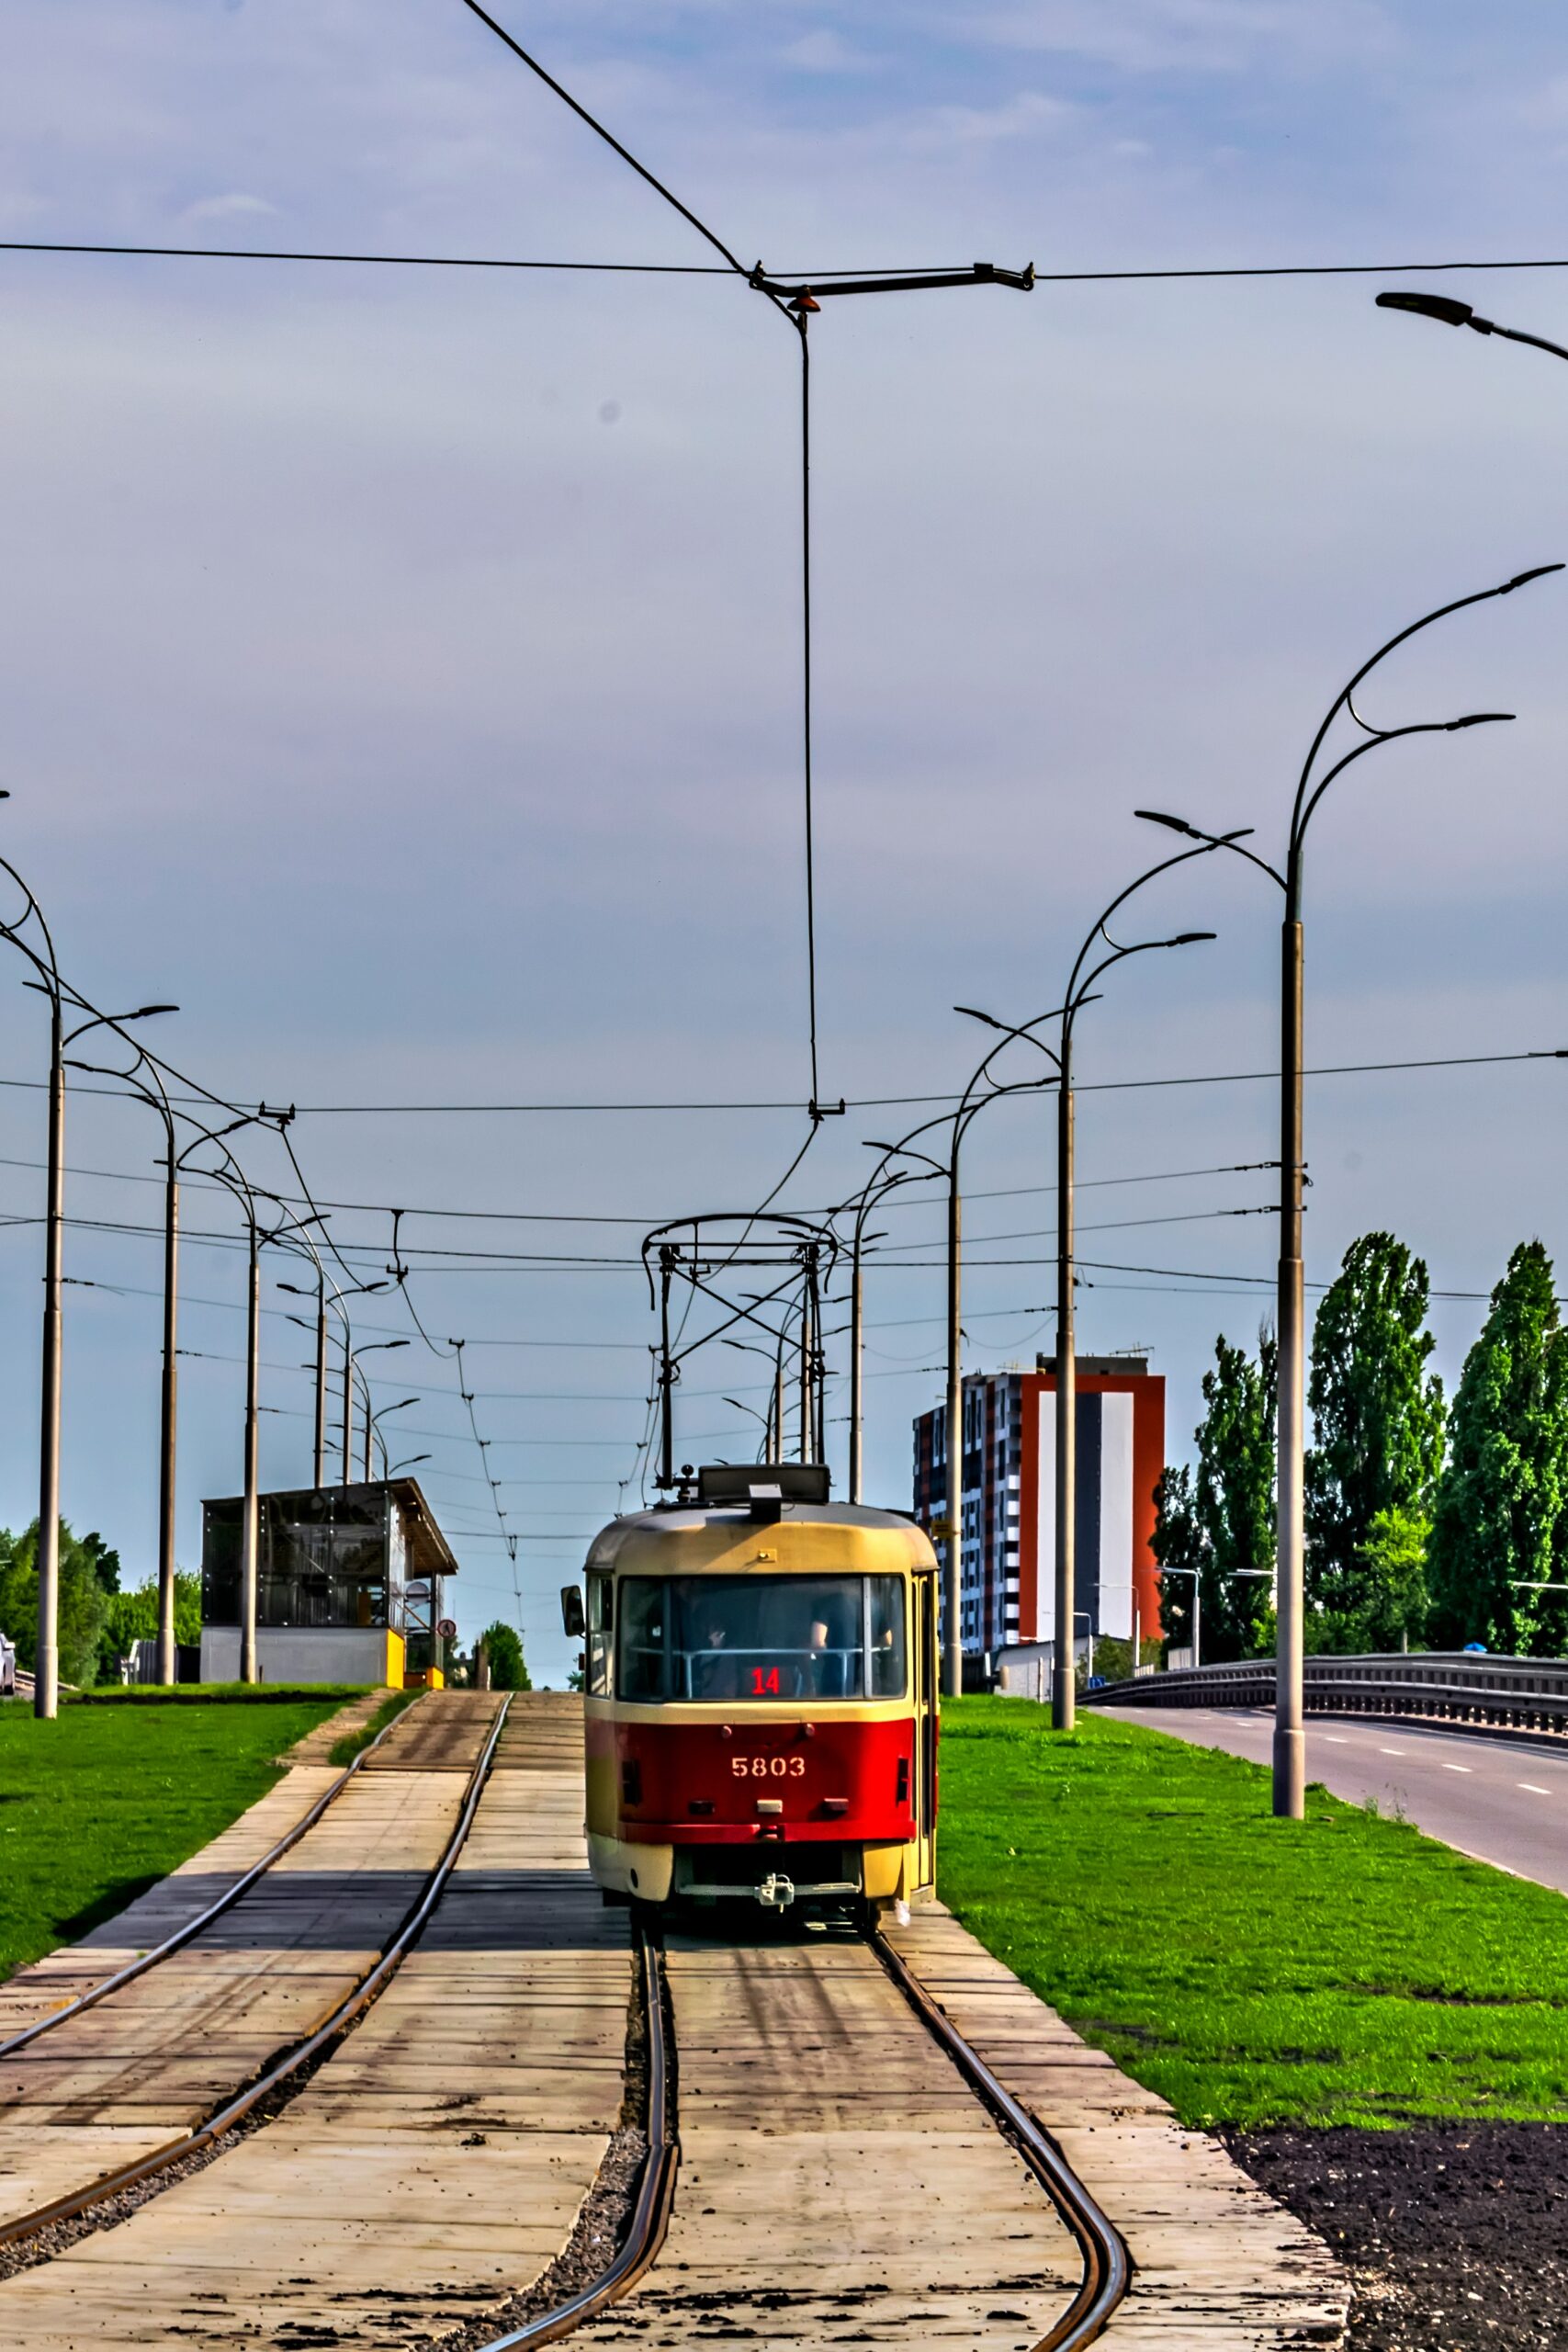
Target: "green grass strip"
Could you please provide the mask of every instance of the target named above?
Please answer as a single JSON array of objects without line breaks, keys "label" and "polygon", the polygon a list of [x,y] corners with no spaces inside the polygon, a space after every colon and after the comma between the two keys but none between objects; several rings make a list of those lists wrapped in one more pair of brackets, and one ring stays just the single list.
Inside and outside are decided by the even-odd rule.
[{"label": "green grass strip", "polygon": [[1568,1903],[1559,1894],[1469,1860],[1399,1821],[1339,1802],[1314,1784],[1302,1825],[1271,1819],[1268,1771],[1253,1764],[1086,1713],[1075,1735],[1054,1736],[1046,1711],[1017,1699],[974,1698],[943,1705],[939,1892],[963,1923],[1085,2036],[1195,2126],[1294,2123],[1393,2126],[1421,2118],[1568,2119]]},{"label": "green grass strip", "polygon": [[276,1759],[343,1703],[338,1693],[316,1692],[261,1707],[188,1703],[157,1708],[69,1706],[53,1722],[39,1722],[21,1704],[0,1705],[0,1978],[108,1918],[215,1837],[276,1782],[283,1768]]}]

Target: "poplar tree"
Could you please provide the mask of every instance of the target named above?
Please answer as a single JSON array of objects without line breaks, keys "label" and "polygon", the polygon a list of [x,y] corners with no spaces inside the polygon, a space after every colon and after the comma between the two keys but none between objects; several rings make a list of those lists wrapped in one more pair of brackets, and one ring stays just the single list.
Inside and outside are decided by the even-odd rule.
[{"label": "poplar tree", "polygon": [[1568,1338],[1561,1325],[1550,1258],[1539,1240],[1517,1247],[1492,1297],[1486,1322],[1465,1361],[1450,1419],[1449,1463],[1438,1490],[1427,1562],[1433,1646],[1453,1648],[1475,1641],[1505,1653],[1562,1653],[1564,1624],[1561,1597],[1528,1589],[1560,1580],[1568,1487]]},{"label": "poplar tree", "polygon": [[[1357,1648],[1398,1644],[1401,1633],[1422,1634],[1420,1577],[1410,1577],[1410,1546],[1429,1513],[1442,1459],[1445,1411],[1441,1382],[1425,1370],[1435,1343],[1425,1325],[1429,1295],[1427,1265],[1392,1235],[1374,1231],[1351,1243],[1339,1275],[1324,1295],[1314,1320],[1307,1396],[1316,1440],[1306,1459],[1305,1515],[1306,1536],[1305,1590],[1309,1609],[1327,1616],[1333,1645]],[[1392,1581],[1386,1572],[1390,1529],[1396,1525],[1404,1574]]]},{"label": "poplar tree", "polygon": [[[1156,1489],[1156,1517],[1154,1548],[1161,1566],[1197,1568],[1201,1595],[1201,1654],[1213,1662],[1251,1655],[1260,1647],[1272,1606],[1271,1581],[1275,1557],[1275,1419],[1277,1390],[1277,1347],[1272,1332],[1263,1329],[1256,1360],[1221,1336],[1216,1340],[1214,1367],[1203,1376],[1204,1418],[1195,1433],[1198,1453],[1195,1469],[1168,1469]],[[1162,1592],[1162,1621],[1171,1640],[1190,1643],[1191,1578],[1177,1577]]]}]

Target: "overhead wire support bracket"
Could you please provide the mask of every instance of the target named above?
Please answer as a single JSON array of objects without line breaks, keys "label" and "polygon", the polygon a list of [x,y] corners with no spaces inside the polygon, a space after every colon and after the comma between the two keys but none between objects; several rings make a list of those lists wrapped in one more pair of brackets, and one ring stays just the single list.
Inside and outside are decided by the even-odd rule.
[{"label": "overhead wire support bracket", "polygon": [[747,279],[750,286],[782,302],[815,303],[829,297],[908,291],[990,284],[997,284],[1025,291],[1032,290],[1036,281],[1032,261],[1022,272],[1008,271],[987,262],[976,262],[966,271],[886,276],[793,284],[772,278],[760,259]]}]

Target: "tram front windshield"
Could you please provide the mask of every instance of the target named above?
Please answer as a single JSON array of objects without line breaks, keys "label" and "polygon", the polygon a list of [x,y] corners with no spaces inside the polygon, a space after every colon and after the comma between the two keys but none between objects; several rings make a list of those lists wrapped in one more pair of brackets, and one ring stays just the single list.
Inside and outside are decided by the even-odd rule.
[{"label": "tram front windshield", "polygon": [[908,1682],[903,1583],[897,1576],[688,1577],[669,1579],[626,1578],[620,1586],[618,1695],[629,1701],[705,1701],[892,1698],[903,1695]]}]

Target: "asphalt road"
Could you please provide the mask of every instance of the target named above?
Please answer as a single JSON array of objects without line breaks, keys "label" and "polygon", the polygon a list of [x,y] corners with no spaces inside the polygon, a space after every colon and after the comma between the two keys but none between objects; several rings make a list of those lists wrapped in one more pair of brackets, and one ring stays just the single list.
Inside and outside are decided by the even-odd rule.
[{"label": "asphalt road", "polygon": [[[1400,1812],[1425,1833],[1477,1858],[1568,1893],[1568,1750],[1402,1724],[1397,1718],[1307,1718],[1307,1779],[1323,1782],[1334,1795],[1359,1804],[1373,1798],[1382,1809]],[[1224,1711],[1141,1706],[1094,1711],[1267,1765],[1271,1758],[1272,1716],[1263,1710]]]}]

